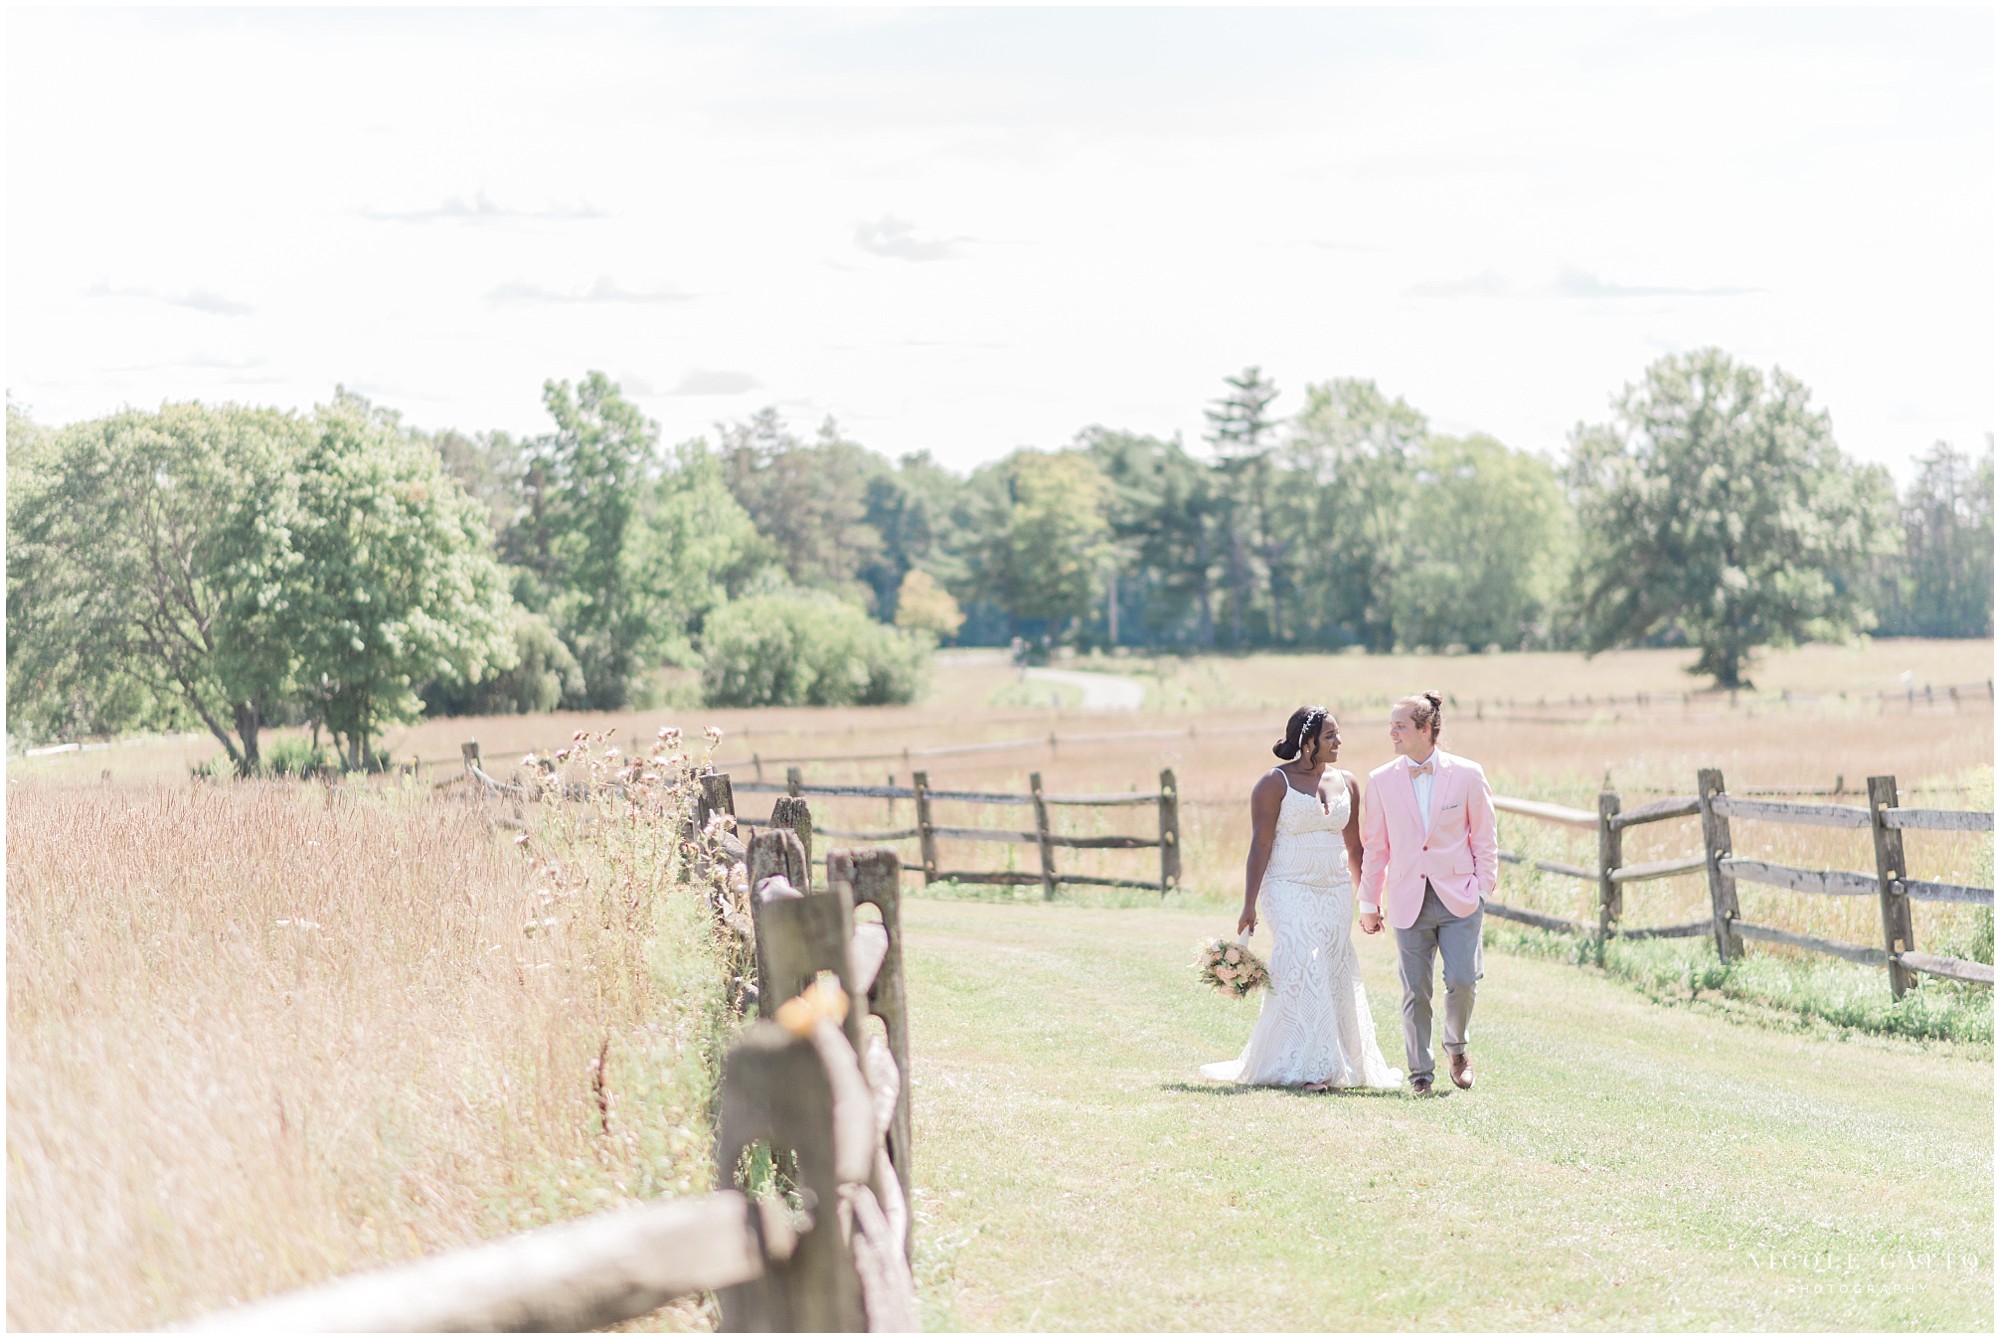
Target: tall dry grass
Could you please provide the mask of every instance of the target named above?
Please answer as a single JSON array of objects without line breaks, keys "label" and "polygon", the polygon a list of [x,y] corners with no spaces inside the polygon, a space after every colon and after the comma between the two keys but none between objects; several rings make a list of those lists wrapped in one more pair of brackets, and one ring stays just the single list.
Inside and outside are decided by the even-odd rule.
[{"label": "tall dry grass", "polygon": [[251,784],[84,787],[26,780],[8,785],[8,1325],[22,1329],[122,1329],[157,1325],[241,1300],[645,1196],[707,1188],[713,1067],[724,1023],[722,963],[698,899],[674,887],[666,828],[580,815],[540,831],[523,849],[478,807],[412,787]]}]

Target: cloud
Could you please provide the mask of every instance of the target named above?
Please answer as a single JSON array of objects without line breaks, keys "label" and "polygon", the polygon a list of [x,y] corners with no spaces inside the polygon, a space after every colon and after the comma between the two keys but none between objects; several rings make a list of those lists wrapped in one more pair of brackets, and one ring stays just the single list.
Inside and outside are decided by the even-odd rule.
[{"label": "cloud", "polygon": [[105,370],[113,372],[145,372],[167,370],[200,370],[245,371],[267,366],[267,360],[262,358],[229,359],[196,352],[185,359],[111,366]]},{"label": "cloud", "polygon": [[978,240],[964,236],[945,239],[924,238],[917,235],[914,224],[885,214],[879,221],[859,224],[855,230],[855,243],[860,249],[882,257],[914,261],[935,261],[957,258],[957,244]]},{"label": "cloud", "polygon": [[1411,286],[1405,291],[1409,296],[1440,298],[1473,297],[1502,297],[1514,295],[1514,285],[1502,275],[1489,269],[1476,275],[1458,279],[1422,282]]},{"label": "cloud", "polygon": [[762,383],[749,373],[737,371],[695,369],[687,373],[668,394],[676,396],[723,396],[740,394],[760,387]]},{"label": "cloud", "polygon": [[617,303],[651,305],[666,305],[692,301],[692,295],[668,289],[645,291],[622,288],[607,276],[601,276],[587,289],[564,293],[521,281],[505,282],[495,286],[487,295],[490,301],[502,303],[596,304]]},{"label": "cloud", "polygon": [[512,220],[565,221],[608,219],[607,212],[583,202],[574,208],[555,206],[541,212],[499,206],[482,191],[475,194],[470,203],[456,197],[448,197],[436,208],[401,211],[378,210],[371,206],[362,208],[358,213],[369,221],[414,224],[453,222],[479,224]]},{"label": "cloud", "polygon": [[97,298],[126,298],[147,300],[190,309],[210,315],[229,316],[245,316],[254,313],[254,306],[205,289],[193,289],[183,293],[161,293],[144,287],[115,287],[99,282],[86,290],[86,296]]},{"label": "cloud", "polygon": [[1564,268],[1549,286],[1549,291],[1560,297],[1591,299],[1651,298],[1664,297],[1725,297],[1751,295],[1765,291],[1754,287],[1726,286],[1694,288],[1669,286],[1620,284],[1603,280],[1591,273],[1572,268]]},{"label": "cloud", "polygon": [[964,349],[996,350],[1012,347],[1004,343],[971,341],[935,340],[916,339],[912,338],[901,341],[898,347],[915,348]]},{"label": "cloud", "polygon": [[1382,253],[1386,247],[1373,245],[1312,238],[1303,238],[1283,241],[1262,243],[1263,246],[1286,249],[1305,248],[1323,251],[1349,253]]},{"label": "cloud", "polygon": [[1686,287],[1616,283],[1572,267],[1565,267],[1550,282],[1526,289],[1496,271],[1489,270],[1464,278],[1417,283],[1404,291],[1411,296],[1431,298],[1481,298],[1542,297],[1583,300],[1606,300],[1687,297],[1732,297],[1761,293],[1764,289],[1736,286]]}]

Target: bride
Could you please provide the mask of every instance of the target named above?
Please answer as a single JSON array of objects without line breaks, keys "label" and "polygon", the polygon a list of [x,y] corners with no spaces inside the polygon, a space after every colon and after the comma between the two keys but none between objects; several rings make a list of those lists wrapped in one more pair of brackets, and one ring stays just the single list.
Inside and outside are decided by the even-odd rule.
[{"label": "bride", "polygon": [[1400,1088],[1402,1073],[1389,1068],[1378,1046],[1351,939],[1354,887],[1360,880],[1359,788],[1353,776],[1332,766],[1342,739],[1334,718],[1321,706],[1295,710],[1274,753],[1285,762],[1262,777],[1251,792],[1252,838],[1246,869],[1246,895],[1238,932],[1255,931],[1260,899],[1275,939],[1268,963],[1270,982],[1255,1026],[1239,1060],[1202,1065],[1203,1077],[1246,1084],[1302,1087],[1313,1092],[1334,1088]]}]

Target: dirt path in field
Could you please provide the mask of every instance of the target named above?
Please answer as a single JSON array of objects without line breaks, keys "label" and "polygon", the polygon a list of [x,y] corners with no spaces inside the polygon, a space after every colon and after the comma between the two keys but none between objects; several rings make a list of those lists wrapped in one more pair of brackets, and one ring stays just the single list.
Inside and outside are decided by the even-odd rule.
[{"label": "dirt path in field", "polygon": [[1108,674],[1039,668],[1026,669],[1026,677],[1032,680],[1060,683],[1077,687],[1083,692],[1082,707],[1086,709],[1136,711],[1144,704],[1145,688],[1138,680]]},{"label": "dirt path in field", "polygon": [[[1440,1098],[1247,1090],[1201,1082],[1196,1067],[1239,1051],[1256,1009],[1199,991],[1188,966],[1196,940],[1228,929],[1226,910],[1109,909],[912,899],[903,904],[912,1032],[918,1268],[929,1328],[1037,1330],[1644,1329],[1990,1329],[1993,1318],[1993,1071],[1990,1056],[1733,1022],[1696,1008],[1660,1006],[1583,967],[1490,954],[1472,1037],[1480,1087]],[[1402,1045],[1392,955],[1383,940],[1362,940],[1359,950],[1378,1040],[1400,1068]]]}]

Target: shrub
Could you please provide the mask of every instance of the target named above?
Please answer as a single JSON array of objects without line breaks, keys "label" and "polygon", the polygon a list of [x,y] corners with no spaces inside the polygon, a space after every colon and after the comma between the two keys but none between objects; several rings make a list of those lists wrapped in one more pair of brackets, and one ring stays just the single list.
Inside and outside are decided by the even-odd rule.
[{"label": "shrub", "polygon": [[812,705],[817,706],[905,704],[915,699],[927,684],[931,660],[928,640],[875,622],[858,609],[827,595],[793,590],[732,602],[709,616],[703,635],[703,691],[710,706]]},{"label": "shrub", "polygon": [[267,775],[281,777],[303,777],[326,771],[331,767],[331,760],[325,747],[304,739],[283,738],[275,740],[260,752],[261,770]]},{"label": "shrub", "polygon": [[565,695],[578,699],[584,692],[584,678],[578,662],[543,615],[516,606],[513,611],[512,633],[515,658],[514,667],[490,674],[475,684],[439,681],[422,691],[427,715],[440,716],[526,714],[553,711]]}]

